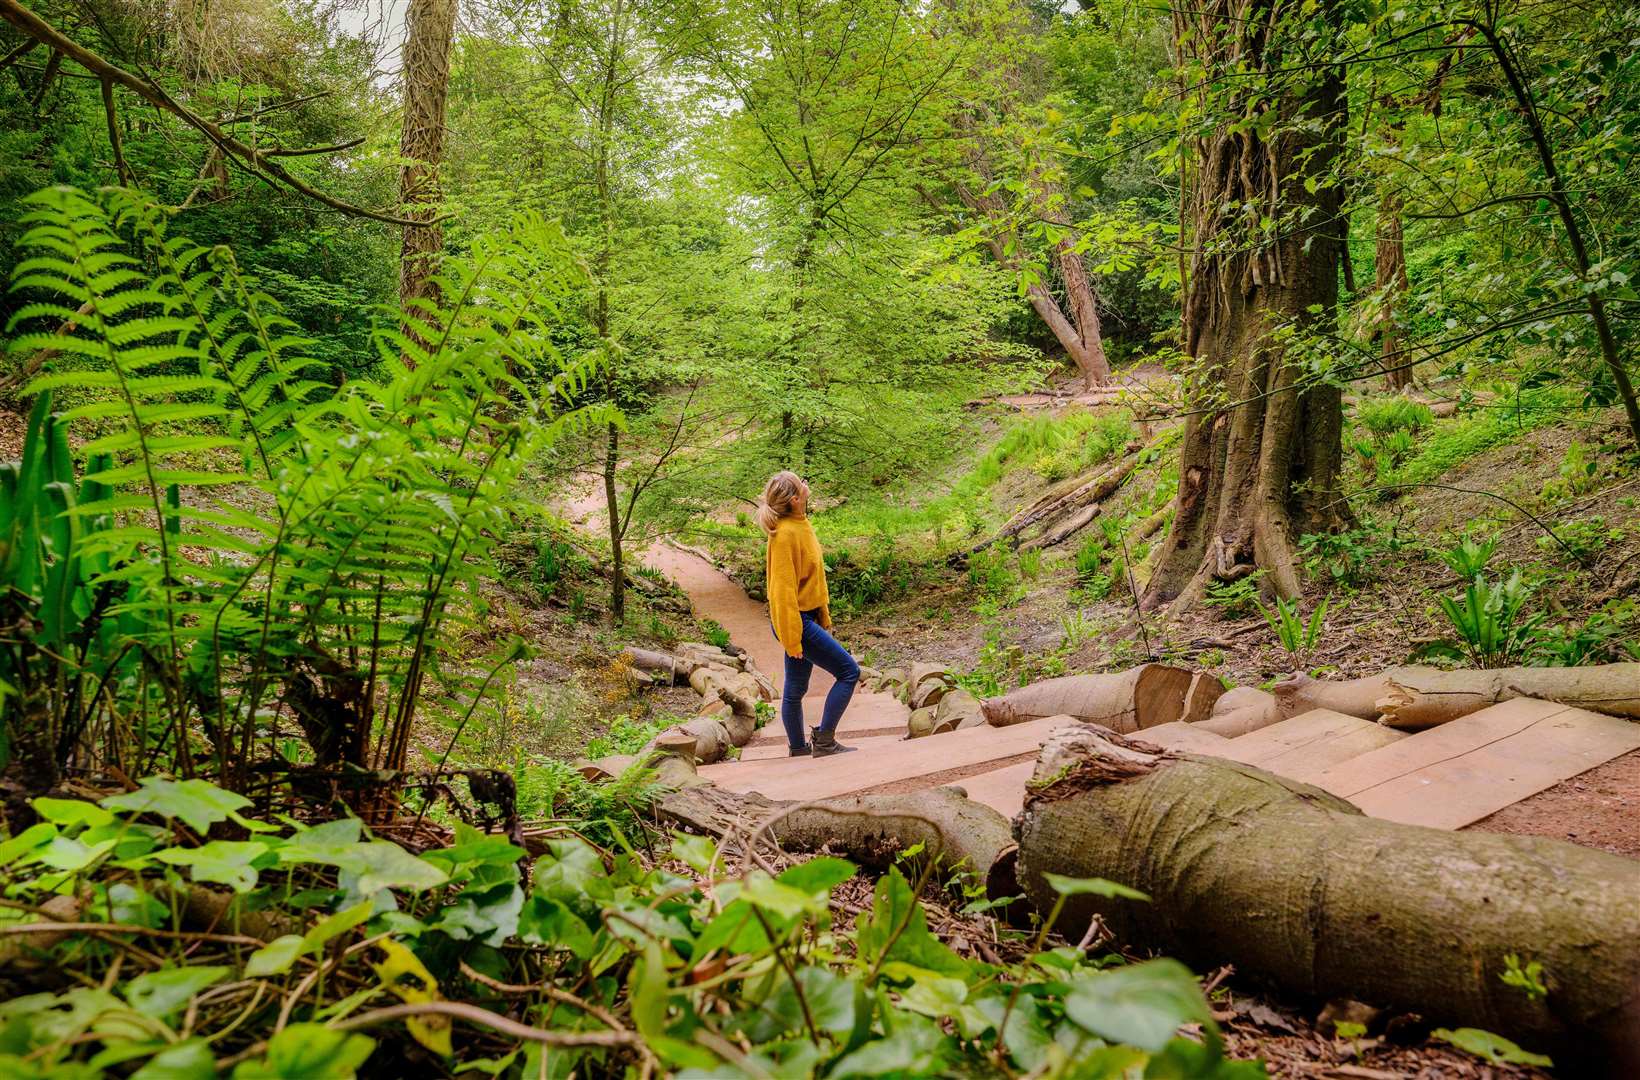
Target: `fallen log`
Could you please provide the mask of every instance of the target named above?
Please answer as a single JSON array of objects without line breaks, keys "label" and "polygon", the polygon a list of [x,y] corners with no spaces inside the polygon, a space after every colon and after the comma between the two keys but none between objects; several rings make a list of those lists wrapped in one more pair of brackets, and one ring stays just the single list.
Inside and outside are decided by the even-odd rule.
[{"label": "fallen log", "polygon": [[983,723],[983,705],[977,697],[968,691],[959,688],[948,691],[941,697],[936,705],[932,733],[939,734],[955,730],[966,722],[977,718]]},{"label": "fallen log", "polygon": [[1084,721],[1099,723],[1124,733],[1179,720],[1186,714],[1186,700],[1192,686],[1193,672],[1153,662],[1118,673],[1068,676],[1036,683],[984,701],[982,708],[987,722],[994,726],[1005,726],[1056,715],[1070,715]]},{"label": "fallen log", "polygon": [[1092,513],[1080,524],[1085,525],[1098,513],[1097,504],[1115,492],[1135,470],[1143,456],[1138,447],[1131,444],[1124,458],[1065,490],[1057,487],[1009,519],[995,535],[963,552],[955,553],[949,561],[954,565],[964,565],[968,558],[1005,540],[1013,540],[1032,527],[1068,512],[1084,512],[1092,504]]},{"label": "fallen log", "polygon": [[1187,723],[1195,723],[1208,719],[1213,713],[1217,704],[1227,692],[1223,684],[1218,677],[1206,672],[1197,672],[1194,677],[1187,694],[1181,719]]},{"label": "fallen log", "polygon": [[690,665],[667,653],[627,646],[619,654],[633,669],[660,674],[675,684],[687,683]]},{"label": "fallen log", "polygon": [[1640,720],[1640,662],[1572,668],[1522,667],[1495,669],[1446,671],[1427,667],[1395,667],[1376,675],[1341,681],[1316,680],[1300,672],[1272,687],[1280,720],[1319,707],[1366,719],[1377,719],[1394,728],[1417,730],[1439,725],[1513,698],[1528,697]]},{"label": "fallen log", "polygon": [[1436,726],[1506,700],[1527,697],[1640,720],[1640,662],[1594,666],[1569,668],[1514,668],[1466,671],[1444,671],[1426,668],[1396,668],[1385,674],[1386,690],[1372,704],[1386,725],[1411,731]]},{"label": "fallen log", "polygon": [[882,869],[892,864],[900,852],[921,843],[925,854],[948,868],[964,865],[986,883],[1001,855],[1013,846],[1008,820],[988,806],[969,800],[959,789],[947,787],[903,794],[850,796],[804,803],[771,800],[757,793],[739,794],[704,785],[665,794],[654,805],[663,819],[699,833],[719,836],[754,831],[759,838],[771,836],[785,850],[807,852],[825,849],[867,867]]},{"label": "fallen log", "polygon": [[1032,539],[1020,545],[1021,550],[1027,551],[1055,546],[1084,528],[1102,513],[1102,507],[1097,503],[1092,503],[1077,510],[1064,520]]},{"label": "fallen log", "polygon": [[[1166,952],[1203,968],[1229,962],[1238,973],[1300,995],[1350,998],[1419,1012],[1433,1021],[1500,1031],[1531,1048],[1597,1056],[1632,1051],[1640,1000],[1640,864],[1611,854],[1545,838],[1429,829],[1367,818],[1341,798],[1245,765],[1181,753],[1088,727],[1056,732],[1043,748],[1017,824],[1017,881],[1038,911],[1048,911],[1058,898],[1044,874],[1104,878],[1147,893],[1150,902],[1082,895],[1067,900],[1058,929],[1074,941],[1096,914],[1124,944]],[[1505,955],[1541,962],[1549,993],[1535,998],[1504,982]]]}]

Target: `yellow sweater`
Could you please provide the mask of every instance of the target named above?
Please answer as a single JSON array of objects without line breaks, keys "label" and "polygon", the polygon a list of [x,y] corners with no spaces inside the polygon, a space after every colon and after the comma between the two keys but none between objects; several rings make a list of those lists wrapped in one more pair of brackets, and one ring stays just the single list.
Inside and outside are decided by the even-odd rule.
[{"label": "yellow sweater", "polygon": [[818,621],[823,628],[830,629],[829,600],[821,548],[807,517],[788,516],[779,520],[767,544],[766,586],[771,618],[780,642],[790,657],[802,656],[802,612],[819,609]]}]

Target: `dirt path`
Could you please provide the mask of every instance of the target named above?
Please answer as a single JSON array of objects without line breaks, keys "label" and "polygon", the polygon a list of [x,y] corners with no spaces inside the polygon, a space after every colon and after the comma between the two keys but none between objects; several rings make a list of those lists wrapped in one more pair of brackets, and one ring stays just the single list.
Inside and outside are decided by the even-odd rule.
[{"label": "dirt path", "polygon": [[[766,605],[750,598],[738,584],[700,555],[661,542],[642,553],[643,562],[665,574],[687,593],[697,615],[718,622],[729,633],[731,642],[746,650],[760,669],[779,686],[783,683],[784,653],[769,624]],[[896,698],[885,694],[856,692],[837,730],[843,735],[880,737],[903,734],[909,710]],[[828,673],[815,669],[804,701],[807,723],[818,724],[822,701],[834,682]],[[778,723],[765,728],[748,745],[749,751],[784,745],[785,736]],[[766,755],[755,752],[746,762]]]}]

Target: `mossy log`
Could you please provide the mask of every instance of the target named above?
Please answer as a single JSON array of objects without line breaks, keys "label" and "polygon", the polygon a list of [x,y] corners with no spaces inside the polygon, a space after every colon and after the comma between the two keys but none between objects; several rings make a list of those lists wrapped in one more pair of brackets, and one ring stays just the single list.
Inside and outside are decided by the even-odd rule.
[{"label": "mossy log", "polygon": [[[1017,879],[1034,907],[1046,912],[1057,898],[1043,874],[1106,878],[1145,892],[1149,903],[1078,895],[1067,902],[1059,929],[1074,941],[1097,914],[1125,945],[1166,952],[1203,967],[1229,962],[1242,975],[1315,998],[1339,996],[1416,1011],[1435,1021],[1500,1032],[1531,1048],[1598,1056],[1631,1053],[1640,1018],[1640,862],[1545,838],[1436,830],[1367,818],[1342,799],[1255,768],[1214,758],[1172,752],[1092,727],[1057,732],[1044,747],[1017,823]],[[1509,954],[1542,964],[1550,992],[1537,1000],[1502,979]]]}]

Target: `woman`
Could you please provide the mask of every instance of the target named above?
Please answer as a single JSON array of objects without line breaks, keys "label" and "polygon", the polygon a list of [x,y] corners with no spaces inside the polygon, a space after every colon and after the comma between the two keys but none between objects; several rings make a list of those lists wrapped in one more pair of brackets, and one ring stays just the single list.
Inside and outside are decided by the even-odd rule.
[{"label": "woman", "polygon": [[[766,586],[772,626],[786,653],[781,712],[791,756],[827,756],[855,749],[836,742],[835,730],[855,690],[861,669],[851,655],[832,637],[828,595],[821,547],[806,516],[809,486],[792,471],[782,471],[768,480],[758,510],[758,520],[768,535],[766,562]],[[819,726],[811,729],[812,741],[805,742],[803,702],[815,664],[833,675],[836,683],[827,694]]]}]

